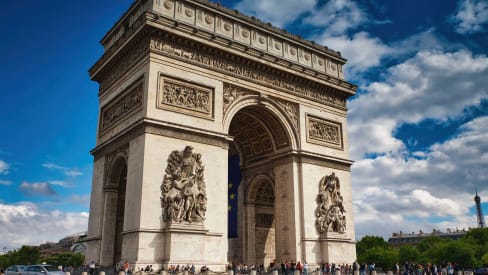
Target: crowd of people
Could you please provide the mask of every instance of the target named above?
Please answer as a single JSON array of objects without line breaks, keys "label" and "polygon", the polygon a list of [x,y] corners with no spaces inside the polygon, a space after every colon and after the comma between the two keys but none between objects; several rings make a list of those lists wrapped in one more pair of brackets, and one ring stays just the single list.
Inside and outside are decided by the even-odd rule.
[{"label": "crowd of people", "polygon": [[[356,262],[351,265],[345,264],[324,263],[317,267],[314,267],[314,270],[309,270],[307,262],[295,261],[286,261],[279,264],[274,263],[270,263],[269,268],[262,265],[249,265],[237,263],[232,263],[227,266],[227,271],[233,270],[235,274],[248,274],[252,271],[256,271],[258,274],[269,273],[276,271],[282,275],[294,275],[297,270],[303,275],[333,275],[339,272],[342,275],[352,274],[371,275],[376,269],[375,263],[369,264],[364,263],[360,264]],[[396,264],[391,268],[382,268],[381,273],[386,273],[390,270],[393,275],[451,275],[458,274],[459,266],[454,263],[449,263],[441,265],[428,263],[424,264],[416,264],[407,262],[403,265]],[[204,273],[211,270],[205,265],[197,270],[194,264],[178,265],[171,265],[165,269],[164,267],[160,270],[153,270],[152,264],[136,269],[126,261],[119,264],[114,267],[115,274],[123,270],[126,275],[136,273],[155,274],[165,270],[170,274],[175,274],[182,273],[186,271],[191,274],[195,274]],[[88,265],[90,275],[95,275],[95,263],[93,262]]]}]

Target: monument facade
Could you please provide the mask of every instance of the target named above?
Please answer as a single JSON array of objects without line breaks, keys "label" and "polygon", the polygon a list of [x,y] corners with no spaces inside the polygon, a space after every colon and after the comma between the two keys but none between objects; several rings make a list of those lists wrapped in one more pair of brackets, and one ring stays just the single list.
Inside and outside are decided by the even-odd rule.
[{"label": "monument facade", "polygon": [[[351,263],[356,260],[350,174],[347,128],[346,99],[355,94],[356,86],[344,80],[343,67],[346,61],[338,52],[305,40],[253,18],[204,0],[138,0],[130,8],[101,40],[105,52],[89,71],[91,78],[99,83],[99,122],[96,147],[92,150],[94,165],[87,244],[86,259],[107,267],[126,260],[137,266],[152,264],[155,268],[172,265],[207,265],[212,270],[223,270],[229,262],[269,266],[272,262],[301,261],[313,266],[323,263]],[[229,158],[238,155],[241,179],[238,184],[237,205],[237,237],[228,239],[228,198]]]}]

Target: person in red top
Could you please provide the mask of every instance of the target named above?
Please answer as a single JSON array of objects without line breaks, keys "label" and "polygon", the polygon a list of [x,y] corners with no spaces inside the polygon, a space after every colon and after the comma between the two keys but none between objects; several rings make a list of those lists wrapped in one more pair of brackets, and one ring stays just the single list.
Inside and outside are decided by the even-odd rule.
[{"label": "person in red top", "polygon": [[301,274],[302,273],[302,269],[303,269],[302,265],[300,261],[298,261],[296,265],[296,271],[297,269],[300,273]]},{"label": "person in red top", "polygon": [[124,266],[124,271],[126,275],[128,274],[129,268],[129,262],[127,261],[125,261]]}]

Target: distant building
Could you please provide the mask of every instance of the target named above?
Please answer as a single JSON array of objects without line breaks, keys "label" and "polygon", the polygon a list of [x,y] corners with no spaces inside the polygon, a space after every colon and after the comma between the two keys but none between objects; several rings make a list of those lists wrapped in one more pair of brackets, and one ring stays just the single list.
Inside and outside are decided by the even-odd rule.
[{"label": "distant building", "polygon": [[39,246],[39,249],[41,258],[46,257],[58,255],[62,253],[69,252],[73,252],[78,253],[85,254],[86,246],[84,240],[86,237],[86,232],[81,232],[65,237],[58,242],[57,243],[53,242],[47,242]]},{"label": "distant building", "polygon": [[423,239],[430,237],[438,237],[446,239],[456,240],[466,235],[467,231],[465,229],[459,230],[460,229],[452,230],[448,228],[446,233],[439,230],[434,229],[431,233],[425,233],[421,230],[417,233],[414,232],[410,233],[404,233],[401,231],[398,233],[394,232],[388,240],[388,244],[391,246],[398,247],[405,245],[411,245],[415,246]]}]

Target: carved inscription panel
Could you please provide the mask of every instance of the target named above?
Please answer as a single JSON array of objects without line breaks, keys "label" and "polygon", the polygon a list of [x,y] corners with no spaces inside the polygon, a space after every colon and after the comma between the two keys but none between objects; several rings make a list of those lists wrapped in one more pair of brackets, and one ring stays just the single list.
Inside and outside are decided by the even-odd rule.
[{"label": "carved inscription panel", "polygon": [[160,75],[158,96],[157,101],[157,108],[164,109],[187,114],[208,119],[213,119],[214,117],[213,109],[214,89],[209,87],[187,81]]},{"label": "carved inscription panel", "polygon": [[343,149],[342,130],[342,125],[339,123],[309,115],[307,113],[307,142],[326,146],[338,149]]}]

